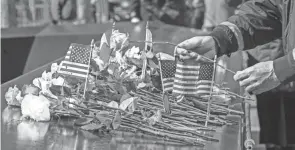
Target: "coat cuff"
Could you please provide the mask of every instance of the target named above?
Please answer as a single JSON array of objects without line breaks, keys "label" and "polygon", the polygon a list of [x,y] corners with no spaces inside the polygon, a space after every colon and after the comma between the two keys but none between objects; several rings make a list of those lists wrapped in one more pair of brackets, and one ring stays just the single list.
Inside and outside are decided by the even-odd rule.
[{"label": "coat cuff", "polygon": [[243,38],[242,34],[239,28],[234,24],[226,21],[222,23],[215,28],[210,35],[213,37],[216,43],[217,48],[216,49],[216,53],[218,56],[225,55],[229,55],[234,52],[238,50],[242,50],[244,49],[244,45]]},{"label": "coat cuff", "polygon": [[274,61],[274,71],[279,80],[283,83],[287,81],[290,78],[295,75],[295,53],[295,49],[292,50],[294,51],[291,51],[286,55],[275,60]]}]

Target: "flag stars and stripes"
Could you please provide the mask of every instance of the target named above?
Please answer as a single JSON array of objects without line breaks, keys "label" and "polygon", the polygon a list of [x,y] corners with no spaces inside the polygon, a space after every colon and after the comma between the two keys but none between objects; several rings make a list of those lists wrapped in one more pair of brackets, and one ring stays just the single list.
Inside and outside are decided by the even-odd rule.
[{"label": "flag stars and stripes", "polygon": [[176,69],[175,62],[176,61],[170,60],[160,60],[160,64],[162,77],[163,91],[165,92],[172,91],[173,87],[174,78]]},{"label": "flag stars and stripes", "polygon": [[208,63],[200,65],[200,80],[212,80],[212,79],[213,75],[212,77],[213,70],[214,68],[213,63]]},{"label": "flag stars and stripes", "polygon": [[69,49],[65,57],[65,60],[61,62],[61,66],[58,72],[61,74],[69,76],[71,76],[79,78],[86,79],[88,75],[89,67],[89,61],[91,54],[91,49],[89,45],[85,45],[73,43],[69,48]]}]

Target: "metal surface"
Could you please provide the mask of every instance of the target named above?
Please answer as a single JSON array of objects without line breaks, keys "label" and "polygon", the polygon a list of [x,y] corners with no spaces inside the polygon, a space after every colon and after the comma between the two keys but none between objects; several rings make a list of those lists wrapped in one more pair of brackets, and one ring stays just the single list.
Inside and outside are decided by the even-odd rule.
[{"label": "metal surface", "polygon": [[114,132],[102,134],[79,130],[75,127],[73,127],[73,120],[68,118],[62,118],[59,122],[55,121],[50,122],[14,121],[9,120],[9,118],[19,119],[21,115],[19,108],[15,108],[7,107],[2,114],[2,143],[1,148],[4,150],[50,150],[54,149],[59,150],[94,150],[98,149],[105,150],[133,150],[137,149],[140,150],[145,149],[164,150],[162,149],[171,150],[196,150],[200,149],[213,150],[238,150],[238,126],[226,127],[217,132],[215,136],[222,140],[218,143],[208,143],[205,148],[183,145],[177,145],[172,143],[168,143],[161,139],[139,133],[136,134],[124,132]]}]

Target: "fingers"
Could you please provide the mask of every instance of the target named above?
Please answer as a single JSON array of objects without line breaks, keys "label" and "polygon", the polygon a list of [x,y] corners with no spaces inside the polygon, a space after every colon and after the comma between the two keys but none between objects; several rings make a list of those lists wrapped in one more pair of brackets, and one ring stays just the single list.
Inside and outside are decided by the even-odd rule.
[{"label": "fingers", "polygon": [[253,70],[253,68],[251,67],[248,68],[242,71],[238,71],[233,77],[235,81],[240,81],[245,79],[249,77],[251,74]]},{"label": "fingers", "polygon": [[254,90],[259,89],[260,83],[258,82],[253,82],[255,83],[251,84],[245,88],[245,91],[250,92],[248,93],[253,92],[253,94],[258,94],[260,93],[256,93],[258,92]]},{"label": "fingers", "polygon": [[197,36],[192,38],[191,38],[184,41],[178,44],[178,46],[185,49],[190,49],[188,50],[192,49],[196,49],[195,48],[200,46],[202,42],[203,37],[199,37]]},{"label": "fingers", "polygon": [[188,50],[184,49],[185,48],[175,47],[174,54],[176,56],[183,55],[187,55],[189,53]]},{"label": "fingers", "polygon": [[181,48],[176,48],[175,55],[175,56],[179,56],[179,58],[184,60],[191,59],[195,59],[197,61],[204,61],[204,58],[200,55],[197,54],[197,53],[189,51],[185,49]]}]

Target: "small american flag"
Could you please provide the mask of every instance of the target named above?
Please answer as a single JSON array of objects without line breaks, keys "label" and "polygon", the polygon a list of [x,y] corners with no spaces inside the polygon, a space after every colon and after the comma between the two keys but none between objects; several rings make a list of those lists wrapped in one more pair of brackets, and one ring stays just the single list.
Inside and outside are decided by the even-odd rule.
[{"label": "small american flag", "polygon": [[[197,96],[208,95],[210,92],[212,80],[213,70],[214,67],[213,63],[198,63],[193,60],[188,60],[182,61],[178,60],[176,66],[176,70],[173,88],[173,94],[176,95],[193,96]],[[177,96],[180,97],[182,96]]]},{"label": "small american flag", "polygon": [[207,95],[209,95],[211,90],[211,87],[214,86],[214,82],[212,85],[213,72],[214,68],[214,64],[212,63],[201,63],[200,67],[199,80],[197,83],[197,90],[196,94],[200,96]]},{"label": "small american flag", "polygon": [[61,62],[61,64],[58,73],[65,75],[76,77],[82,79],[86,79],[88,75],[89,67],[89,62],[91,51],[91,47],[88,45],[84,45],[80,44],[72,43],[65,57],[65,60]]},{"label": "small american flag", "polygon": [[158,59],[160,71],[161,77],[161,82],[164,94],[166,92],[172,91],[173,87],[174,78],[176,66],[175,64],[175,60],[174,56],[172,56],[166,53],[160,52],[161,53],[157,53],[156,56]]},{"label": "small american flag", "polygon": [[162,77],[162,82],[163,92],[167,92],[172,91],[173,87],[174,78],[176,67],[175,65],[175,61],[173,60],[159,60],[160,64],[160,68]]}]

